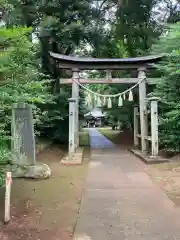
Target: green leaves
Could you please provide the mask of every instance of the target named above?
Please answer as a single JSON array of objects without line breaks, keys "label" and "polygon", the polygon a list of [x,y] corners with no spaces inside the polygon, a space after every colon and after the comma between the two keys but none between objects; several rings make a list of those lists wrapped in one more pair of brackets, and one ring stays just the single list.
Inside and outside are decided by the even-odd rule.
[{"label": "green leaves", "polygon": [[166,54],[166,58],[157,66],[161,72],[163,76],[162,81],[158,83],[157,88],[156,86],[155,94],[161,98],[160,107],[159,105],[160,118],[164,120],[160,122],[160,142],[162,146],[173,151],[180,151],[180,91],[180,50],[179,52],[180,46],[180,23],[168,26],[168,32],[160,38],[159,42],[153,48],[155,53],[163,52]]},{"label": "green leaves", "polygon": [[[45,76],[40,73],[36,66],[36,53],[33,45],[29,40],[27,35],[31,29],[25,28],[15,28],[9,29],[4,28],[0,29],[0,35],[2,36],[0,45],[3,50],[3,53],[0,57],[0,71],[1,75],[0,90],[0,131],[5,143],[10,137],[11,113],[11,108],[13,103],[23,102],[35,105],[34,111],[35,125],[40,124],[40,120],[42,113],[40,108],[42,104],[50,102],[52,98],[48,91],[49,79],[46,80]],[[2,148],[2,151],[0,148],[0,162],[10,157],[6,152],[6,148]]]},{"label": "green leaves", "polygon": [[117,39],[121,40],[126,48],[130,56],[134,56],[143,55],[148,52],[152,44],[159,35],[159,30],[155,21],[152,17],[153,8],[155,7],[157,1],[151,0],[129,0],[122,6],[121,2],[117,5],[116,20],[117,18],[116,29]]}]

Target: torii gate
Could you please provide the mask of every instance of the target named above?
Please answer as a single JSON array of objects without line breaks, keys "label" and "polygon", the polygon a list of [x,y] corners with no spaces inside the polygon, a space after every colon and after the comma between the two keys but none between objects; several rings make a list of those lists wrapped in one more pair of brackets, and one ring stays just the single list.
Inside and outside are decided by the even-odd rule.
[{"label": "torii gate", "polygon": [[[159,79],[155,78],[146,78],[146,70],[154,67],[154,64],[161,60],[163,56],[161,55],[153,56],[148,56],[132,58],[123,58],[125,59],[118,58],[114,59],[104,58],[91,58],[75,57],[63,55],[52,52],[50,52],[50,55],[53,60],[53,63],[61,69],[71,69],[73,74],[71,79],[60,79],[60,84],[72,84],[72,97],[69,101],[69,157],[71,159],[79,145],[79,86],[77,82],[78,81],[82,84],[113,84],[134,83],[138,83],[140,80],[139,87],[139,112],[136,106],[134,109],[134,142],[135,146],[139,145],[139,138],[141,139],[140,143],[141,147],[141,150],[144,154],[148,149],[148,141],[151,141],[151,152],[152,156],[158,156],[158,128],[157,105],[157,99],[151,99],[151,136],[148,136],[147,105],[146,84],[156,84]],[[105,79],[84,79],[80,78],[79,72],[85,70],[106,70],[107,74]],[[112,70],[125,70],[123,69],[137,70],[137,78],[112,78],[111,73]],[[140,115],[140,135],[139,133],[138,126],[137,115]]]}]

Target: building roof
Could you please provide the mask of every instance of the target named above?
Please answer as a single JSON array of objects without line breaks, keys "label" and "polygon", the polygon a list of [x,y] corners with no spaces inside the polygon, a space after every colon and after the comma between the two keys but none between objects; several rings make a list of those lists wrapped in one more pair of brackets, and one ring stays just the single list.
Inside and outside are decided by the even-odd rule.
[{"label": "building roof", "polygon": [[93,118],[105,117],[105,116],[100,109],[94,109],[83,116],[88,117],[95,117]]}]

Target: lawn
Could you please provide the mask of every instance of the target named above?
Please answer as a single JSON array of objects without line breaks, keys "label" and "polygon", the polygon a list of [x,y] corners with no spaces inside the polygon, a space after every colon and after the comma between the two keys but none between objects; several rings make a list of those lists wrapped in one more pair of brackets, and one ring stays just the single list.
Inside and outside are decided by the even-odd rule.
[{"label": "lawn", "polygon": [[[99,132],[100,132],[106,137],[113,142],[116,142],[116,140],[120,132],[119,130],[113,130],[110,128],[97,128]],[[79,139],[80,143],[80,146],[85,146],[89,147],[89,139],[88,128],[84,128],[80,131],[79,135],[80,141]]]},{"label": "lawn", "polygon": [[117,137],[119,136],[120,132],[120,130],[112,130],[112,128],[98,128],[98,131],[111,141],[114,143],[116,143]]}]

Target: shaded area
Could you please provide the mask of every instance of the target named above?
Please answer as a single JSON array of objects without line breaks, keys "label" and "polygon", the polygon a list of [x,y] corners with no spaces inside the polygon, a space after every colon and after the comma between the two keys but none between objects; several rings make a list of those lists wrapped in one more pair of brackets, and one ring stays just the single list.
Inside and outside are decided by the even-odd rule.
[{"label": "shaded area", "polygon": [[90,147],[93,148],[114,148],[117,146],[113,143],[99,132],[96,128],[89,128],[89,135]]},{"label": "shaded area", "polygon": [[[38,160],[48,164],[52,170],[52,176],[50,180],[38,181],[18,179],[13,181],[12,190],[12,204],[11,211],[12,218],[11,222],[7,225],[0,224],[0,240],[35,240],[37,239],[50,240],[62,239],[65,240],[71,240],[75,225],[86,177],[87,171],[87,160],[88,156],[85,152],[83,165],[74,167],[69,165],[68,167],[60,165],[60,161],[66,150],[62,150],[57,146],[53,146],[40,153],[37,158]],[[4,199],[1,198],[0,217],[2,221],[3,219],[4,205],[3,207]],[[2,188],[0,193],[3,194]]]}]

